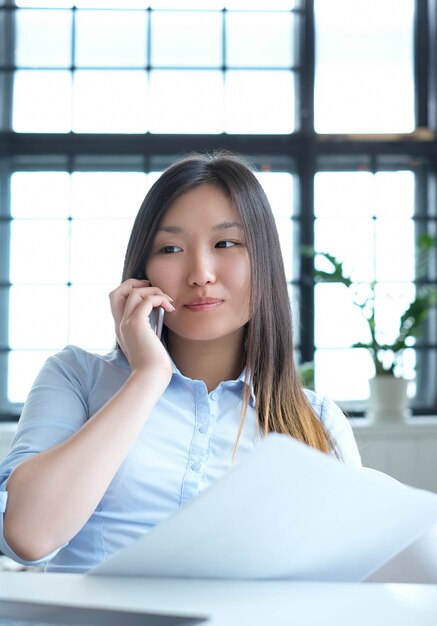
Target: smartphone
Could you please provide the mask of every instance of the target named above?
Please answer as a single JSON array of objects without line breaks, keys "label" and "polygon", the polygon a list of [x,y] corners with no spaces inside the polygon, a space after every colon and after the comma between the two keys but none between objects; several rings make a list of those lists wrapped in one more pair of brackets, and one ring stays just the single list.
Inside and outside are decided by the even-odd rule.
[{"label": "smartphone", "polygon": [[162,332],[164,315],[164,311],[163,307],[155,307],[152,311],[149,317],[149,321],[152,329],[159,338],[161,338]]}]

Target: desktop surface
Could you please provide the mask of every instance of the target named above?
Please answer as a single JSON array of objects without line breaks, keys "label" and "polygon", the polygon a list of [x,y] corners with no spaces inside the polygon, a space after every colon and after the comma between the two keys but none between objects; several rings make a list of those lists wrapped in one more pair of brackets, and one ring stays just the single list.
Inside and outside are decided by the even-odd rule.
[{"label": "desktop surface", "polygon": [[321,626],[395,626],[435,626],[437,622],[437,586],[429,585],[355,583],[313,583],[286,581],[249,581],[104,577],[92,577],[81,574],[55,574],[35,572],[2,572],[0,576],[0,600],[61,604],[81,607],[136,611],[196,618],[208,617],[207,625],[214,626]]}]

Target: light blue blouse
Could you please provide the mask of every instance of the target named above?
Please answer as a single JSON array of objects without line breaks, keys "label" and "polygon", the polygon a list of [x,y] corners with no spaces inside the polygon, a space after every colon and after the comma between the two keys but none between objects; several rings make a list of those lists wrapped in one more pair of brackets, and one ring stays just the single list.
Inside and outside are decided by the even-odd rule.
[{"label": "light blue blouse", "polygon": [[[173,374],[170,384],[156,405],[94,513],[85,525],[69,543],[37,562],[25,562],[13,552],[3,537],[3,517],[7,504],[7,481],[12,470],[24,460],[67,439],[107,402],[129,377],[129,364],[121,351],[116,350],[104,356],[93,354],[69,345],[63,351],[48,359],[35,381],[24,408],[9,454],[0,464],[0,550],[18,562],[28,565],[46,564],[46,571],[84,571],[104,560],[169,516],[222,475],[232,465],[232,454],[239,426],[244,379],[242,374],[237,380],[223,382],[209,394],[203,381],[193,380],[182,375],[173,363]],[[306,392],[311,404],[336,443],[344,462],[358,466],[361,462],[351,428],[345,416],[334,403],[311,392]],[[238,449],[237,462],[252,450],[259,439],[254,409],[253,392]],[[64,490],[68,499],[68,484]]]}]

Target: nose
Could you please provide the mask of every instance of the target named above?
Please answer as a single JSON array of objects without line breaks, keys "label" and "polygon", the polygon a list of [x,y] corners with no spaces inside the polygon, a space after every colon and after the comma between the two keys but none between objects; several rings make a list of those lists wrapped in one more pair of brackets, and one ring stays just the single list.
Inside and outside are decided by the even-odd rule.
[{"label": "nose", "polygon": [[216,274],[214,261],[211,254],[206,251],[199,251],[191,256],[188,277],[188,283],[192,286],[203,286],[209,283],[214,283],[216,279]]}]

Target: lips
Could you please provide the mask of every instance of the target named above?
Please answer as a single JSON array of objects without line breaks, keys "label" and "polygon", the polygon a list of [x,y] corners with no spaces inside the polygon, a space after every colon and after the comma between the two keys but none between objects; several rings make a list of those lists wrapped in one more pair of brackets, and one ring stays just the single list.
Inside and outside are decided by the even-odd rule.
[{"label": "lips", "polygon": [[199,298],[184,304],[184,307],[192,311],[205,311],[213,309],[219,306],[223,303],[223,300],[215,298]]}]

